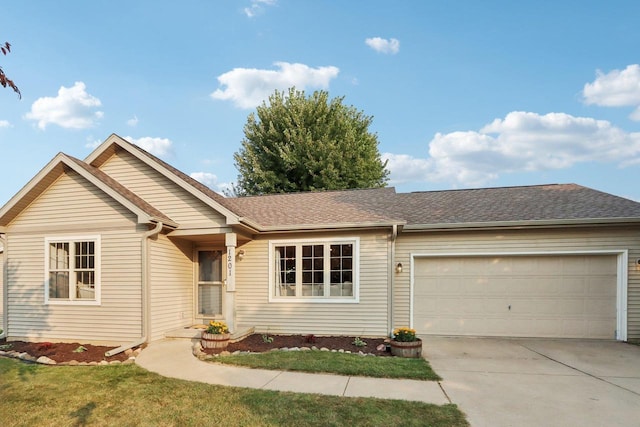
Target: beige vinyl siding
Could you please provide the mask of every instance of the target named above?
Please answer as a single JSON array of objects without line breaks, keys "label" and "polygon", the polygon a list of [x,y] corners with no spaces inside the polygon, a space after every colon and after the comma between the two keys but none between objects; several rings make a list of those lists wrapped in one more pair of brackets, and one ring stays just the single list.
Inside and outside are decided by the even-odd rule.
[{"label": "beige vinyl siding", "polygon": [[225,218],[203,202],[179,186],[126,151],[120,151],[99,168],[179,224],[181,229],[206,226],[213,227],[226,225]]},{"label": "beige vinyl siding", "polygon": [[164,338],[164,333],[171,330],[190,325],[193,317],[193,291],[194,287],[193,278],[193,265],[191,259],[193,249],[191,243],[180,241],[173,242],[161,233],[156,240],[150,240],[150,276],[151,298],[151,319],[152,335],[149,340],[155,340]]},{"label": "beige vinyl siding", "polygon": [[[8,244],[11,248],[9,263],[8,297],[9,309],[8,329],[10,338],[37,340],[124,343],[141,337],[141,248],[140,244],[141,232],[147,228],[135,224],[136,217],[105,194],[71,171],[62,176],[9,225],[7,232]],[[45,283],[45,238],[56,236],[81,236],[86,235],[101,235],[101,304],[97,306],[69,305],[44,305]]]},{"label": "beige vinyl siding", "polygon": [[387,259],[389,247],[388,234],[366,233],[368,234],[328,234],[314,235],[318,238],[343,238],[360,237],[360,259],[359,303],[289,302],[269,302],[269,240],[305,239],[312,240],[311,236],[302,234],[278,236],[253,241],[241,247],[245,250],[245,257],[236,263],[236,319],[238,328],[255,327],[257,331],[290,334],[345,335],[370,336],[384,336],[388,334],[387,314],[388,306],[388,264]]},{"label": "beige vinyl siding", "polygon": [[[629,259],[628,276],[628,296],[627,329],[628,339],[640,339],[640,272],[635,261],[640,258],[640,228],[622,227],[600,227],[598,228],[581,228],[521,230],[467,231],[454,232],[402,233],[396,241],[396,261],[409,267],[411,254],[435,254],[444,253],[455,254],[529,252],[550,252],[607,251],[628,250]],[[407,268],[404,272],[395,276],[393,299],[394,310],[393,323],[395,327],[410,324],[410,283],[411,271]]]},{"label": "beige vinyl siding", "polygon": [[0,329],[4,330],[4,323],[3,325],[4,319],[4,253],[0,251]]}]

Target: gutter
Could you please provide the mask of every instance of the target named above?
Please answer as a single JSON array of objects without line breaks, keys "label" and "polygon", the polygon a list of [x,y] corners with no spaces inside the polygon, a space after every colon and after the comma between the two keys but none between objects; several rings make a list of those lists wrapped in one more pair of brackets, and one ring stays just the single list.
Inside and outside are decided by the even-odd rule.
[{"label": "gutter", "polygon": [[393,307],[395,284],[395,279],[396,275],[395,271],[396,255],[396,242],[398,235],[398,225],[392,225],[392,232],[390,238],[390,252],[388,270],[389,283],[388,288],[388,301],[387,328],[391,337],[392,337],[393,325],[394,320],[393,317]]},{"label": "gutter", "polygon": [[435,231],[462,230],[496,229],[513,228],[522,228],[537,227],[554,228],[571,226],[576,227],[582,226],[605,225],[613,225],[636,224],[640,223],[640,218],[597,218],[553,220],[500,221],[486,222],[437,223],[433,224],[416,224],[404,225],[403,232]]},{"label": "gutter", "polygon": [[2,243],[4,256],[2,261],[4,265],[2,267],[3,280],[2,293],[3,300],[2,301],[2,333],[0,333],[0,338],[6,338],[8,335],[8,279],[7,256],[7,252],[8,246],[6,232],[3,228],[3,235],[0,236],[0,242]]},{"label": "gutter", "polygon": [[387,221],[373,222],[356,222],[313,224],[297,224],[287,225],[265,226],[261,226],[246,218],[242,218],[242,223],[247,226],[261,233],[282,233],[289,232],[310,231],[319,230],[317,231],[338,230],[356,230],[369,228],[392,227],[404,226],[407,221],[397,221],[393,222]]}]

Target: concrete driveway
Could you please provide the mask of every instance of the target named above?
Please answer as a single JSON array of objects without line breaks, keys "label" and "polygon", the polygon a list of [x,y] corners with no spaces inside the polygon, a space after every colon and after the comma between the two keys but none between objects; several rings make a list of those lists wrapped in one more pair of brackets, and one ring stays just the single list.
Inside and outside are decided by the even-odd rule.
[{"label": "concrete driveway", "polygon": [[451,401],[467,414],[472,427],[529,426],[640,426],[640,347],[612,341],[576,340],[468,338],[458,337],[423,337],[423,352],[436,372],[443,377],[442,386]]}]

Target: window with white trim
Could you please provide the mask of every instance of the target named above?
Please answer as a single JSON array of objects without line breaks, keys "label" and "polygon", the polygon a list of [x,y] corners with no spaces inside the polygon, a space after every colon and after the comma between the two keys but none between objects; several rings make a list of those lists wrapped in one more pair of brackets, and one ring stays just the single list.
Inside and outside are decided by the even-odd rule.
[{"label": "window with white trim", "polygon": [[336,301],[357,301],[358,295],[358,239],[339,239],[335,240],[293,241],[272,241],[270,245],[271,257],[271,300],[299,300],[297,299]]},{"label": "window with white trim", "polygon": [[90,237],[64,238],[45,238],[45,302],[50,303],[65,303],[94,304],[99,303],[99,257],[100,241],[98,236]]}]

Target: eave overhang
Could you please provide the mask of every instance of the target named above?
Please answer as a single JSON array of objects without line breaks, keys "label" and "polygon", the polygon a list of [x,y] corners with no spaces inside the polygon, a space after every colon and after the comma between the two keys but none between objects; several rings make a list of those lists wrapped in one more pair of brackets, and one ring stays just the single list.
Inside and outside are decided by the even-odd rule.
[{"label": "eave overhang", "polygon": [[513,229],[536,228],[553,228],[614,225],[618,226],[627,224],[640,225],[640,218],[634,217],[628,218],[596,218],[574,219],[537,220],[515,221],[501,221],[479,222],[455,223],[415,224],[405,225],[402,232],[438,231],[482,230],[491,229]]}]

